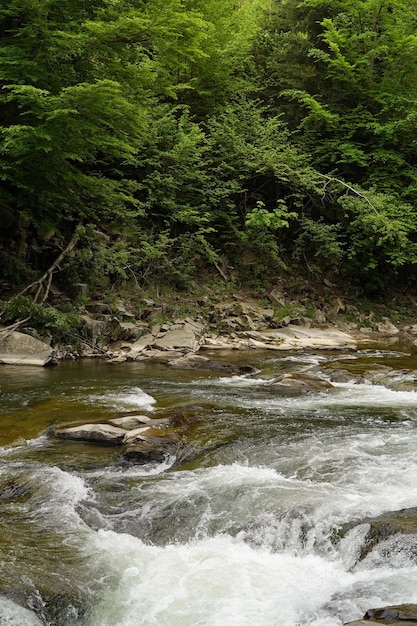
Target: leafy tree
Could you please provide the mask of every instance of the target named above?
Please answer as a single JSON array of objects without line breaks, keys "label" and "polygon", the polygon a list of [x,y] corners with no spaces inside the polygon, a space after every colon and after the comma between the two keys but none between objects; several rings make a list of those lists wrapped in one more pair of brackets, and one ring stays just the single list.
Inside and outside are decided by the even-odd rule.
[{"label": "leafy tree", "polygon": [[256,53],[265,87],[262,94],[273,112],[283,112],[293,132],[293,137],[302,150],[310,155],[312,165],[325,175],[323,181],[338,180],[343,184],[334,186],[323,183],[323,193],[309,207],[305,217],[324,226],[337,227],[337,241],[345,248],[344,264],[348,274],[368,281],[371,270],[382,275],[385,280],[401,266],[415,264],[416,217],[413,208],[417,199],[415,165],[417,158],[414,126],[417,112],[417,59],[414,53],[417,35],[416,2],[377,0],[339,0],[335,2],[324,0],[275,2],[269,24],[259,40]]},{"label": "leafy tree", "polygon": [[81,220],[93,223],[117,222],[128,225],[140,212],[136,195],[138,184],[134,172],[158,99],[175,98],[184,85],[183,69],[189,63],[203,54],[206,25],[198,13],[186,10],[180,0],[142,2],[138,0],[126,3],[121,0],[70,0],[13,0],[0,4],[0,82],[2,86],[0,97],[0,198],[18,218],[14,221],[15,234],[8,232],[2,248],[14,244],[31,263],[31,257],[39,257],[37,249],[27,243],[34,232],[39,246],[45,236],[48,241],[43,263],[47,261],[51,243],[50,232],[65,236]]},{"label": "leafy tree", "polygon": [[184,94],[185,102],[191,105],[194,114],[203,119],[211,114],[219,107],[225,106],[230,101],[254,92],[255,87],[253,78],[254,70],[251,51],[253,42],[260,31],[264,8],[267,0],[243,0],[239,2],[232,0],[189,0],[185,3],[189,10],[198,11],[204,18],[208,25],[204,47],[205,54],[195,58],[189,68],[191,90]]},{"label": "leafy tree", "polygon": [[[222,108],[206,124],[208,145],[206,169],[212,177],[212,190],[209,196],[212,223],[218,233],[217,242],[233,255],[243,245],[252,249],[258,254],[259,264],[263,266],[280,262],[280,247],[285,238],[284,232],[301,211],[303,204],[310,194],[314,195],[318,182],[315,172],[308,164],[304,155],[292,144],[289,132],[282,120],[276,116],[269,116],[260,101],[241,99]],[[262,252],[265,257],[262,262]]]}]

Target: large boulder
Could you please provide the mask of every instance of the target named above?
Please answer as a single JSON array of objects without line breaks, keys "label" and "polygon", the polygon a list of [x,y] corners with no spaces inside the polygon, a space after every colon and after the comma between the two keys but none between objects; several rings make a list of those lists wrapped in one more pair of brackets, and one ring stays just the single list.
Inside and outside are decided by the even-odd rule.
[{"label": "large boulder", "polygon": [[11,365],[31,365],[42,366],[51,365],[56,363],[55,354],[54,350],[47,344],[27,334],[16,331],[9,333],[0,330],[0,363]]}]

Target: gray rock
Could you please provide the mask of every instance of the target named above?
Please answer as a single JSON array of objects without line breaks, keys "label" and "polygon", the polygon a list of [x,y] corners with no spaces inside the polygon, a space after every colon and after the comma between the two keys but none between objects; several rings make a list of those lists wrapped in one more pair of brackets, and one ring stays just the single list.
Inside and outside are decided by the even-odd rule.
[{"label": "gray rock", "polygon": [[129,340],[134,341],[142,337],[148,331],[148,327],[145,325],[139,325],[132,322],[120,322],[117,320],[112,320],[111,325],[112,340],[116,341],[125,340]]},{"label": "gray rock", "polygon": [[153,349],[145,351],[141,354],[147,359],[159,363],[169,363],[174,360],[182,356],[183,352],[180,350],[169,350]]},{"label": "gray rock", "polygon": [[382,608],[371,609],[366,612],[364,616],[364,620],[373,620],[379,623],[392,623],[393,621],[417,623],[417,605],[413,604],[404,604],[400,605],[390,606]]},{"label": "gray rock", "polygon": [[398,328],[387,318],[383,318],[383,320],[377,324],[377,330],[382,333],[389,335],[395,335],[399,333],[400,332]]},{"label": "gray rock", "polygon": [[155,338],[153,334],[149,333],[147,333],[132,343],[131,346],[132,351],[139,353],[148,348],[152,346],[155,340]]},{"label": "gray rock", "polygon": [[47,344],[27,334],[16,331],[9,334],[0,331],[0,363],[11,365],[30,365],[41,366],[50,365],[56,363],[54,350]]},{"label": "gray rock", "polygon": [[140,425],[146,424],[152,420],[148,416],[142,415],[128,415],[108,420],[110,424],[119,428],[122,428],[126,430],[131,430],[140,427]]},{"label": "gray rock", "polygon": [[386,624],[392,626],[407,626],[417,625],[417,605],[413,604],[403,604],[401,605],[389,606],[381,608],[373,609],[368,610],[362,619],[357,620],[346,623],[344,626],[371,626],[371,624]]},{"label": "gray rock", "polygon": [[332,370],[326,370],[327,375],[328,375],[331,382],[342,383],[348,383],[352,382],[357,383],[361,383],[365,382],[365,378],[359,374],[354,374],[346,370],[337,368]]},{"label": "gray rock", "polygon": [[86,441],[96,443],[103,443],[109,445],[121,445],[124,440],[126,433],[124,429],[108,424],[85,424],[73,427],[66,427],[53,429],[52,434],[60,439],[77,440]]},{"label": "gray rock", "polygon": [[117,354],[111,357],[107,362],[110,364],[114,364],[123,363],[127,361],[127,356],[124,354]]},{"label": "gray rock", "polygon": [[388,512],[375,518],[367,518],[355,524],[353,523],[347,524],[343,530],[345,532],[357,526],[366,524],[368,527],[363,544],[359,551],[358,560],[362,560],[380,543],[395,535],[400,539],[402,535],[417,535],[417,507]]},{"label": "gray rock", "polygon": [[150,426],[144,426],[136,428],[127,432],[124,438],[123,443],[127,445],[132,444],[141,440],[149,439],[149,437],[154,436],[160,435],[154,431],[158,430]]},{"label": "gray rock", "polygon": [[262,308],[259,312],[260,315],[266,320],[271,320],[274,316],[274,309],[272,308]]},{"label": "gray rock", "polygon": [[90,294],[89,287],[87,283],[76,283],[72,286],[71,293],[72,297],[75,297],[80,296],[84,298],[89,298]]},{"label": "gray rock", "polygon": [[275,288],[269,293],[268,297],[269,297],[270,302],[284,306],[285,304],[285,298],[281,291],[279,289]]},{"label": "gray rock", "polygon": [[85,309],[89,314],[98,315],[102,318],[107,317],[111,314],[111,307],[108,303],[100,302],[93,301],[88,303],[85,307]]},{"label": "gray rock", "polygon": [[171,350],[179,349],[187,351],[193,351],[197,349],[199,345],[196,334],[191,326],[185,325],[182,329],[176,330],[168,330],[163,337],[156,340],[154,345],[156,349]]},{"label": "gray rock", "polygon": [[106,327],[106,322],[103,320],[97,320],[92,318],[88,315],[83,315],[79,317],[82,319],[88,337],[94,340],[101,334],[105,331]]},{"label": "gray rock", "polygon": [[331,383],[325,379],[304,373],[296,373],[292,374],[285,374],[275,379],[271,382],[271,386],[277,391],[284,394],[302,394],[313,391],[325,391],[333,387]]},{"label": "gray rock", "polygon": [[210,361],[210,359],[197,354],[190,353],[180,357],[169,362],[169,364],[171,367],[183,369],[192,369],[199,368],[199,366],[204,366],[204,364]]},{"label": "gray rock", "polygon": [[322,310],[318,309],[317,308],[314,314],[313,321],[317,324],[322,325],[320,324],[325,324],[327,320],[325,313]]}]

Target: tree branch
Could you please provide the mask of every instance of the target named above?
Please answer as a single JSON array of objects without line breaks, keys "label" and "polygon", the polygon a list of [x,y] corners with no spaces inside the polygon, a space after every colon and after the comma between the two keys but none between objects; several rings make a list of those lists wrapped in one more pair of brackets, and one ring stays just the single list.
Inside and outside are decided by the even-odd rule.
[{"label": "tree branch", "polygon": [[71,239],[67,245],[44,274],[37,280],[33,282],[22,290],[18,295],[22,295],[37,286],[37,290],[32,302],[37,303],[40,297],[43,289],[45,290],[39,304],[44,304],[47,299],[49,294],[53,276],[53,273],[65,257],[65,256],[69,254],[76,245],[79,235],[78,227],[80,226],[81,222],[80,222],[75,229]]},{"label": "tree branch", "polygon": [[330,176],[319,173],[319,176],[327,180],[325,184],[323,189],[325,190],[328,184],[332,182],[335,182],[341,185],[359,197],[363,198],[377,215],[379,215],[379,213],[375,207],[371,202],[368,197],[350,185],[339,179],[335,177],[330,177]]}]

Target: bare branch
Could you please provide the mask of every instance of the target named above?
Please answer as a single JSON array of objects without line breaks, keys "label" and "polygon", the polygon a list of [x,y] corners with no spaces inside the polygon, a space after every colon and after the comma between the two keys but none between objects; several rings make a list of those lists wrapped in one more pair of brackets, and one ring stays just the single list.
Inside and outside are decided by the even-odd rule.
[{"label": "bare branch", "polygon": [[48,297],[54,272],[65,257],[65,256],[69,254],[76,245],[79,235],[78,227],[82,223],[80,222],[77,226],[70,241],[69,242],[45,273],[37,280],[33,282],[20,292],[19,295],[22,295],[37,286],[37,290],[33,300],[36,304],[42,293],[42,289],[44,292],[40,304],[44,304]]},{"label": "bare branch", "polygon": [[20,327],[30,320],[30,316],[29,316],[21,320],[18,320],[14,323],[4,328],[0,328],[0,335],[2,339],[5,339]]},{"label": "bare branch", "polygon": [[328,184],[332,182],[335,182],[341,185],[351,192],[359,197],[363,198],[377,215],[379,215],[379,213],[375,207],[371,202],[367,196],[350,185],[339,179],[335,177],[331,177],[327,175],[321,174],[319,172],[319,176],[323,178],[327,181],[322,189],[325,190]]}]

